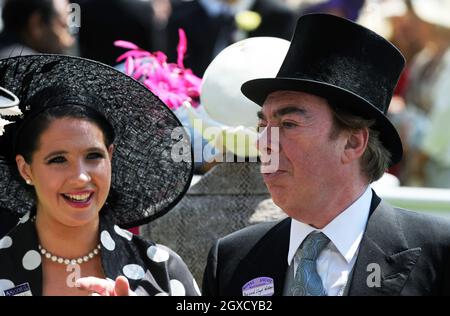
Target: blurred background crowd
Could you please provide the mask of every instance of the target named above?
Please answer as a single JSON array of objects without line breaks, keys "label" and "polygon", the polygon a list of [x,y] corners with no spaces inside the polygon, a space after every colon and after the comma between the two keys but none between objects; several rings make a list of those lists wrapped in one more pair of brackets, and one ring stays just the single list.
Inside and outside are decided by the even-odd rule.
[{"label": "blurred background crowd", "polygon": [[[446,0],[192,0],[81,0],[70,2],[66,0],[0,0],[1,8],[0,58],[36,53],[62,53],[89,58],[117,67],[121,62],[116,59],[126,52],[125,45],[114,45],[115,41],[121,40],[135,44],[141,51],[162,52],[167,56],[167,62],[174,63],[191,70],[194,75],[201,79],[210,62],[225,48],[233,43],[249,37],[266,36],[290,39],[297,18],[306,13],[325,12],[341,16],[365,25],[388,39],[398,47],[406,58],[407,66],[398,85],[389,114],[396,125],[403,139],[405,153],[403,161],[388,171],[399,178],[401,185],[450,188],[450,133],[447,127],[450,121],[450,1]],[[184,30],[186,42],[180,47],[180,28]],[[206,169],[203,165],[197,167],[197,172],[202,174]],[[199,94],[191,96],[193,102],[198,102]],[[179,60],[180,49],[183,51],[184,61]]]}]

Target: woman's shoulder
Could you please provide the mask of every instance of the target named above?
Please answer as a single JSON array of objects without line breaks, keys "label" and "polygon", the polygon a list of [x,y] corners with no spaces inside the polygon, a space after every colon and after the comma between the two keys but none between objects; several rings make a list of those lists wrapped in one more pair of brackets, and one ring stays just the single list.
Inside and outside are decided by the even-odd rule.
[{"label": "woman's shoulder", "polygon": [[0,239],[0,296],[2,296],[4,291],[26,283],[32,288],[34,294],[38,293],[37,289],[39,282],[39,274],[34,273],[40,269],[41,256],[37,250],[37,239],[35,234],[34,225],[29,221],[29,217],[23,217],[18,224],[7,235]]},{"label": "woman's shoulder", "polygon": [[102,257],[105,263],[104,267],[107,276],[114,280],[118,273],[126,276],[130,282],[130,286],[134,289],[142,287],[151,295],[157,292],[170,295],[185,295],[192,296],[199,295],[198,286],[189,269],[181,257],[174,251],[168,247],[143,238],[106,220],[101,222],[100,237],[102,248]]},{"label": "woman's shoulder", "polygon": [[29,242],[35,239],[35,236],[33,228],[34,227],[30,222],[30,218],[28,213],[24,217],[20,218],[18,223],[4,236],[0,240],[0,254],[3,254],[14,248],[27,242]]},{"label": "woman's shoulder", "polygon": [[147,246],[146,256],[154,263],[165,266],[166,272],[169,279],[170,291],[171,295],[188,296],[196,296],[200,295],[200,290],[197,283],[185,262],[175,251],[168,247],[143,238],[139,236],[135,236],[133,239],[137,242]]},{"label": "woman's shoulder", "polygon": [[146,251],[146,256],[151,260],[156,263],[165,262],[169,262],[171,266],[178,265],[182,265],[186,266],[182,258],[173,250],[167,246],[155,242],[151,240],[146,239],[141,236],[137,235],[133,235],[133,242],[140,248],[144,248]]}]

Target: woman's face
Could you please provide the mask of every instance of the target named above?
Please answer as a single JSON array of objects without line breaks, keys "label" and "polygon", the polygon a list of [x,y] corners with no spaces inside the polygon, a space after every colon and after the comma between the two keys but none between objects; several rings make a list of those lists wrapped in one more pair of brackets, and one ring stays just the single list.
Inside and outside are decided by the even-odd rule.
[{"label": "woman's face", "polygon": [[18,155],[16,159],[19,171],[25,180],[30,180],[35,189],[37,197],[37,213],[41,216],[70,227],[82,226],[97,219],[99,212],[106,200],[109,192],[111,180],[111,161],[113,146],[106,147],[103,133],[97,125],[86,120],[70,118],[61,118],[53,121],[39,137],[37,149],[32,155],[32,160],[30,164],[26,163],[22,156]]}]

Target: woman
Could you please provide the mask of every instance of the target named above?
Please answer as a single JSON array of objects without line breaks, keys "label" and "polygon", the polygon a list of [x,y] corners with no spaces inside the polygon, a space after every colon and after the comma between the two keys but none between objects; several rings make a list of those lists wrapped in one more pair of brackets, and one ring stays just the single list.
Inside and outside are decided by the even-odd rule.
[{"label": "woman", "polygon": [[[173,151],[176,147],[189,148],[189,139],[179,132],[177,138],[172,137],[173,131],[180,127],[180,123],[167,107],[142,85],[108,66],[80,58],[51,55],[37,55],[0,60],[0,83],[19,97],[23,115],[5,128],[5,134],[0,137],[0,207],[24,215],[17,226],[0,241],[0,295],[87,295],[92,293],[77,288],[77,278],[90,276],[105,279],[117,279],[139,295],[199,295],[198,286],[183,261],[170,249],[144,240],[120,228],[140,225],[164,214],[184,195],[192,176],[192,152]],[[172,151],[183,158],[174,157]]]}]

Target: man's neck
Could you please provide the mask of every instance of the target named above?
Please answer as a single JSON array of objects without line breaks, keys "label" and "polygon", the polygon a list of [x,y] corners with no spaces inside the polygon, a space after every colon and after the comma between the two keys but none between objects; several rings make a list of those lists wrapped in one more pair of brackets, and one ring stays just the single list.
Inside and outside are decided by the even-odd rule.
[{"label": "man's neck", "polygon": [[332,193],[328,194],[324,192],[320,193],[322,198],[319,198],[312,210],[309,205],[307,209],[300,209],[290,213],[295,215],[290,216],[297,220],[316,228],[320,229],[326,226],[357,200],[358,200],[368,187],[368,183],[361,183],[356,185],[353,183],[348,186],[342,186],[333,191]]}]

